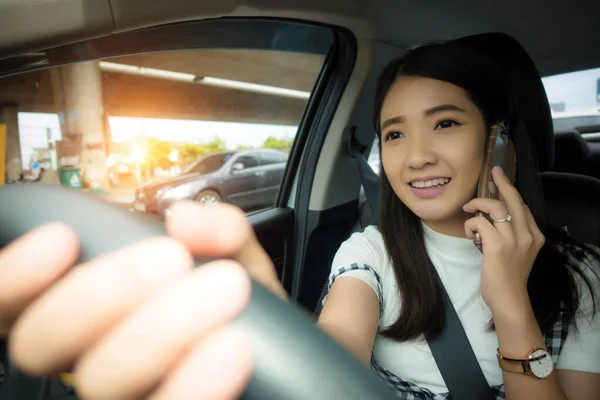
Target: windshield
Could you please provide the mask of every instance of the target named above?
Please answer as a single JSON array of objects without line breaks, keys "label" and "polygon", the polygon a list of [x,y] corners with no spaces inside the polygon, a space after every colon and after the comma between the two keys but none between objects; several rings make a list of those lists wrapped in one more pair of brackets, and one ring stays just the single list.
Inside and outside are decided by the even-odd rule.
[{"label": "windshield", "polygon": [[186,174],[206,174],[214,172],[220,169],[227,161],[231,157],[233,153],[220,153],[220,154],[208,156],[204,158],[193,164],[189,167],[182,173]]}]

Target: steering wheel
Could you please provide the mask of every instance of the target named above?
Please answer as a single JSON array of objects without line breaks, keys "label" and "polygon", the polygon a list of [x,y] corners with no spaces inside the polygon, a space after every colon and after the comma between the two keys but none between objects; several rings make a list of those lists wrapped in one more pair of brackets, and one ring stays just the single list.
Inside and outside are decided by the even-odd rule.
[{"label": "steering wheel", "polygon": [[[354,400],[376,400],[396,398],[395,393],[368,368],[317,327],[308,313],[296,306],[283,302],[259,284],[253,281],[251,298],[248,307],[235,322],[244,327],[250,335],[254,351],[254,372],[242,398],[250,400],[288,399],[293,400],[335,399]],[[0,188],[0,246],[4,246],[20,236],[46,222],[59,221],[67,224],[77,233],[81,246],[80,263],[103,254],[152,236],[166,235],[164,224],[152,218],[141,214],[136,214],[106,202],[95,195],[64,187],[39,184],[11,184]],[[10,388],[6,387],[2,398],[23,399],[22,393],[10,393]],[[198,267],[208,261],[196,259]]]}]

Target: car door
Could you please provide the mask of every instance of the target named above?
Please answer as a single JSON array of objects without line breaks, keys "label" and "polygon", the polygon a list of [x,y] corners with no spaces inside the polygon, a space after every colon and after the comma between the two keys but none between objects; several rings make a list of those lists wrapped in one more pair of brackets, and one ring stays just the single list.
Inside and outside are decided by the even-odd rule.
[{"label": "car door", "polygon": [[[354,65],[356,53],[354,38],[349,32],[330,26],[273,19],[224,18],[163,25],[165,20],[147,21],[143,30],[133,27],[88,40],[77,39],[66,45],[62,38],[55,47],[35,52],[36,61],[28,54],[0,62],[0,89],[8,105],[2,108],[0,123],[8,124],[8,141],[21,131],[28,135],[58,131],[51,144],[61,140],[75,147],[86,187],[106,200],[127,207],[133,206],[135,188],[108,184],[107,167],[116,152],[133,163],[144,181],[177,176],[191,163],[212,152],[262,147],[273,137],[290,137],[293,144],[289,158],[269,184],[280,181],[276,196],[270,195],[262,210],[248,215],[248,221],[254,228],[258,239],[272,260],[278,275],[293,299],[298,297],[306,244],[316,238],[314,233],[334,233],[327,237],[338,245],[350,230],[355,213],[340,215],[347,221],[341,224],[337,211],[317,224],[309,209],[312,182],[323,141]],[[224,199],[242,207],[255,205],[251,194],[256,191],[261,171],[259,162],[250,157],[242,160],[244,168],[231,174],[237,193]],[[46,109],[56,117],[50,121],[32,120],[19,125],[17,114]],[[22,143],[6,159],[32,154],[28,143]],[[316,251],[323,261],[314,265],[326,265],[335,250],[329,246],[327,253]],[[48,389],[51,397],[61,395],[62,385],[51,385]],[[58,169],[72,154],[57,154]],[[178,188],[181,196],[192,195],[189,187]],[[114,17],[115,24],[121,25],[122,13]],[[16,385],[33,385],[27,378]],[[13,99],[10,94],[18,92],[24,96]],[[48,46],[50,39],[37,47]],[[5,361],[8,371],[13,367]],[[326,244],[318,239],[314,244]],[[27,130],[33,122],[35,129]]]},{"label": "car door", "polygon": [[261,194],[260,198],[263,205],[267,206],[275,202],[281,183],[282,182],[287,160],[287,156],[285,153],[277,151],[265,151],[260,153],[261,163],[261,167],[263,174],[262,178],[258,183],[258,188]]},{"label": "car door", "polygon": [[225,201],[248,211],[255,207],[257,200],[259,181],[262,176],[262,172],[260,168],[260,159],[257,153],[243,154],[234,159],[224,177],[223,182],[224,192],[227,193]]}]

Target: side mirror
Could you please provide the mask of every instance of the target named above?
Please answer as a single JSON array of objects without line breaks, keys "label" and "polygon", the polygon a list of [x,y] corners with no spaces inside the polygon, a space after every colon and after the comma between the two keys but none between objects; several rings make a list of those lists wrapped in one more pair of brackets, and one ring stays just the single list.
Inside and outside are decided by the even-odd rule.
[{"label": "side mirror", "polygon": [[243,163],[241,162],[237,162],[233,164],[231,168],[231,172],[235,172],[243,170],[245,167]]}]

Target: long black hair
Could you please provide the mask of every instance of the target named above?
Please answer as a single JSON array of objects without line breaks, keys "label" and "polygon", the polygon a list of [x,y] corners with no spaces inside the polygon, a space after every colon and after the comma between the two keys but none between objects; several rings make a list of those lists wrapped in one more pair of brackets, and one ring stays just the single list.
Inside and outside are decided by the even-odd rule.
[{"label": "long black hair", "polygon": [[[384,101],[393,83],[401,76],[425,77],[447,82],[463,88],[471,102],[481,110],[488,133],[494,123],[507,122],[517,155],[517,173],[515,186],[528,206],[546,240],[533,265],[528,282],[528,291],[533,310],[541,330],[545,332],[555,324],[562,312],[567,323],[571,323],[578,308],[582,287],[576,283],[578,276],[592,294],[593,314],[595,310],[596,297],[593,279],[598,277],[591,267],[593,258],[600,262],[600,251],[575,240],[562,230],[552,226],[546,221],[542,192],[536,173],[538,169],[537,159],[531,137],[526,128],[503,81],[499,68],[483,55],[468,47],[453,42],[424,45],[389,63],[382,73],[376,89],[374,109],[374,125],[381,142],[380,113]],[[421,339],[423,333],[433,338],[441,333],[445,323],[444,305],[439,280],[426,250],[421,221],[395,194],[383,168],[381,167],[379,228],[392,264],[403,304],[398,319],[381,333],[386,337],[400,341]],[[489,329],[494,329],[492,320]]]}]

